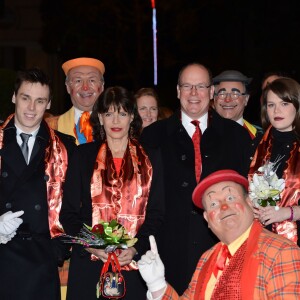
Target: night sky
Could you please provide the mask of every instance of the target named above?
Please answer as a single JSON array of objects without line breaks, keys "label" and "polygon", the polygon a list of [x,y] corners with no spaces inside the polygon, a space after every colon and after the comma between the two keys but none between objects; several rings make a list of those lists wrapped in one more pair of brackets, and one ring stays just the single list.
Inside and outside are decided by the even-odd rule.
[{"label": "night sky", "polygon": [[[251,120],[258,120],[260,88],[261,80],[264,73],[272,71],[281,71],[298,80],[300,75],[300,41],[299,37],[300,23],[298,1],[278,1],[268,0],[254,1],[232,0],[223,1],[217,0],[156,0],[157,13],[158,81],[157,91],[163,104],[175,109],[179,103],[176,97],[176,87],[178,71],[184,64],[196,61],[205,64],[216,75],[225,69],[237,69],[253,79],[250,89],[252,94],[245,116]],[[141,0],[96,0],[62,0],[58,1],[42,0],[40,8],[43,29],[40,42],[44,51],[57,57],[60,62],[79,56],[90,56],[101,59],[106,65],[105,81],[107,86],[121,85],[133,91],[141,87],[153,87],[152,16],[151,1]]]}]

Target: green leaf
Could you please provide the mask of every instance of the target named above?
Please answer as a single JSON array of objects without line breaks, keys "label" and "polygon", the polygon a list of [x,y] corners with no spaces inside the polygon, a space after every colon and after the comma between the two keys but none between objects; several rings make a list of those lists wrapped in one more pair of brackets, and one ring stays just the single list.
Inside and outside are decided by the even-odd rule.
[{"label": "green leaf", "polygon": [[117,220],[115,219],[111,220],[111,221],[109,225],[111,227],[114,229],[118,224]]},{"label": "green leaf", "polygon": [[270,207],[271,206],[276,206],[276,201],[275,201],[273,199],[269,200]]},{"label": "green leaf", "polygon": [[268,200],[266,199],[260,199],[260,204],[259,202],[260,206],[265,207],[267,206],[268,202]]}]

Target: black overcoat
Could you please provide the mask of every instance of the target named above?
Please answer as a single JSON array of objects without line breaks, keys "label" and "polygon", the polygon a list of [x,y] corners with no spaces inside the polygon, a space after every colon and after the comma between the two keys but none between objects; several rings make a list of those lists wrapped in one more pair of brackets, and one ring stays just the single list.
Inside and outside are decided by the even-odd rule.
[{"label": "black overcoat", "polygon": [[[74,235],[78,235],[79,231],[84,223],[90,226],[92,225],[92,207],[90,187],[91,178],[93,173],[96,159],[100,146],[99,141],[78,146],[72,158],[67,174],[60,220],[67,234]],[[145,221],[137,233],[138,242],[134,246],[138,253],[134,258],[137,261],[149,248],[149,235],[155,235],[160,228],[163,220],[164,206],[164,195],[163,174],[161,167],[161,157],[158,150],[150,148],[147,152],[153,168],[153,175],[148,202]],[[67,300],[89,300],[96,299],[96,285],[99,280],[100,273],[103,265],[102,261],[91,261],[91,255],[80,246],[76,245],[73,248],[71,257],[68,281],[67,296]],[[127,287],[126,297],[121,299],[145,299],[147,289],[138,271],[122,271]]]},{"label": "black overcoat", "polygon": [[[3,147],[0,151],[1,159],[0,194],[0,215],[10,210],[15,211],[24,210],[23,223],[19,228],[15,237],[6,244],[0,244],[0,276],[1,280],[0,299],[5,300],[19,299],[28,300],[60,300],[60,286],[58,272],[58,265],[64,258],[65,245],[61,243],[56,239],[51,240],[49,232],[46,183],[48,179],[45,173],[45,149],[48,144],[49,136],[45,123],[42,122],[35,141],[29,165],[25,163],[21,150],[16,140],[16,129],[14,125],[14,118],[7,125],[4,131]],[[76,146],[72,137],[57,133],[69,151],[69,156]]]},{"label": "black overcoat", "polygon": [[[141,144],[154,147],[160,147],[164,169],[165,194],[166,204],[165,222],[158,238],[158,250],[165,265],[166,279],[176,289],[179,294],[183,294],[189,283],[201,254],[212,246],[217,240],[208,228],[203,216],[203,212],[193,205],[191,196],[196,185],[194,166],[194,149],[192,140],[181,123],[179,110],[170,118],[156,122],[145,128],[142,133]],[[236,122],[222,118],[212,110],[209,114],[208,126],[201,138],[202,172],[202,178],[219,169],[229,168],[234,169],[247,176],[250,160],[251,149],[249,145],[251,140],[247,131]]]}]

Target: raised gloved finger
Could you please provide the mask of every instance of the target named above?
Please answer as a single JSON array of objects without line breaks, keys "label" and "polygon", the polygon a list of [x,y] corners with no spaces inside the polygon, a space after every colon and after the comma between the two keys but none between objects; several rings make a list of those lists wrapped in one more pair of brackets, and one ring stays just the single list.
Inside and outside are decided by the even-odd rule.
[{"label": "raised gloved finger", "polygon": [[150,247],[151,251],[156,254],[158,254],[157,244],[156,243],[155,239],[153,235],[150,235],[149,237]]},{"label": "raised gloved finger", "polygon": [[14,219],[7,221],[9,223],[16,227],[16,228],[20,226],[23,222],[24,221],[20,218],[14,218]]},{"label": "raised gloved finger", "polygon": [[19,211],[12,213],[10,211],[10,214],[6,215],[4,219],[6,221],[16,218],[17,218],[24,214],[24,211],[22,210],[20,211]]}]

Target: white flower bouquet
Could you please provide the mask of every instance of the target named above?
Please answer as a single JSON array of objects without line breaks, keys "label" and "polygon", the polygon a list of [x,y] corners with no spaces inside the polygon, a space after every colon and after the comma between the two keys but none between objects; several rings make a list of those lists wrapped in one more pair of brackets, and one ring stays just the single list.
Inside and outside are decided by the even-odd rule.
[{"label": "white flower bouquet", "polygon": [[277,206],[277,203],[280,199],[280,194],[285,187],[285,179],[278,179],[275,171],[275,166],[279,160],[277,160],[274,162],[266,161],[266,163],[258,169],[258,172],[254,173],[253,178],[249,185],[249,196],[252,201],[256,207],[260,206],[264,207],[269,206]]}]

